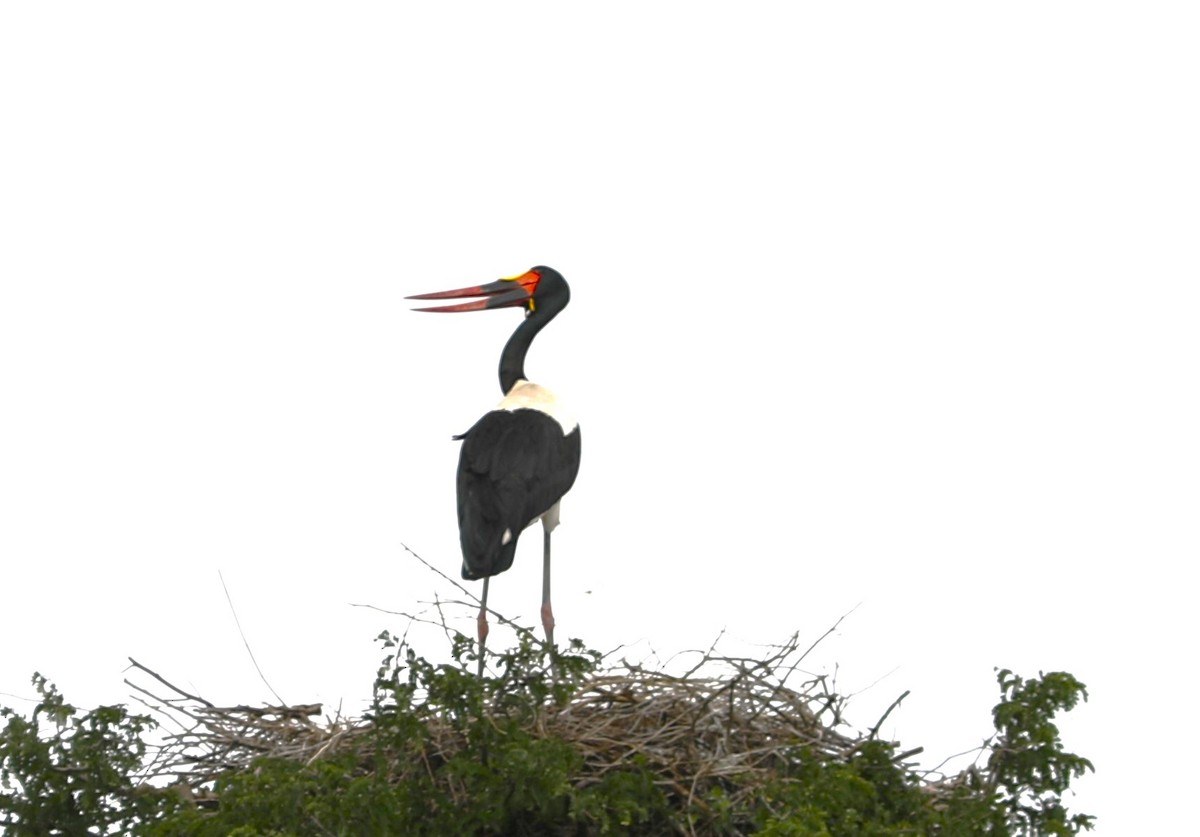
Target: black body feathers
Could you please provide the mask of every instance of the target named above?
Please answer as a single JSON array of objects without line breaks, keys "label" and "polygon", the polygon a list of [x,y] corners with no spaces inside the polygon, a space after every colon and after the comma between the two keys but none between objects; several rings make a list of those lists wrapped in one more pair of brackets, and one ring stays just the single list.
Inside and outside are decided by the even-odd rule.
[{"label": "black body feathers", "polygon": [[546,512],[573,486],[579,467],[581,445],[578,425],[565,435],[557,420],[536,409],[490,411],[462,436],[457,488],[459,525],[463,557],[462,577],[469,580],[485,578],[507,570],[512,564],[520,532]]}]

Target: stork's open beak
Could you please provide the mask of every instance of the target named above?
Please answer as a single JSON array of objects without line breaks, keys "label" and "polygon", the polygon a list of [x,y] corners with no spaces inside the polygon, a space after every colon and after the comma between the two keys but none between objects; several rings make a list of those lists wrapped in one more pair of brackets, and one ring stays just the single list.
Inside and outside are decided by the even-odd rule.
[{"label": "stork's open beak", "polygon": [[430,312],[459,312],[483,310],[507,307],[523,307],[532,299],[540,280],[540,275],[534,271],[528,271],[517,276],[501,279],[488,284],[433,293],[413,295],[406,298],[422,300],[451,299],[467,297],[485,297],[473,301],[447,305],[417,308],[412,310]]}]

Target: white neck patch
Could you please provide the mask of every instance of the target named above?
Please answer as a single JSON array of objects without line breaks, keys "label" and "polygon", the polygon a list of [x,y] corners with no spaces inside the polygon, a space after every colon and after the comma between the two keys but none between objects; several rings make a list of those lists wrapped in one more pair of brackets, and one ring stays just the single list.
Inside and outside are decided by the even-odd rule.
[{"label": "white neck patch", "polygon": [[534,409],[544,413],[557,421],[563,429],[564,436],[568,434],[578,425],[574,415],[564,408],[551,391],[539,385],[523,380],[519,380],[498,405],[497,409],[512,411],[519,409]]}]

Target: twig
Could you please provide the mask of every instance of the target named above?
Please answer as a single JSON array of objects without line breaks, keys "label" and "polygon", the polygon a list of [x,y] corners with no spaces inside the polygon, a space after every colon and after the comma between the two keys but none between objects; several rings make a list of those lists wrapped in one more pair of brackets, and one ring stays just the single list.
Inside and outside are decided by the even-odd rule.
[{"label": "twig", "polygon": [[287,703],[274,689],[267,680],[258,663],[249,644],[241,625],[238,616],[222,574],[218,569],[218,575],[220,580],[236,624],[248,654],[261,679],[268,689],[280,704],[286,705]]},{"label": "twig", "polygon": [[187,699],[201,704],[206,707],[211,708],[215,706],[213,704],[202,698],[184,691],[168,681],[156,672],[150,669],[137,661],[133,657],[128,657],[132,667],[134,667],[144,672],[168,688]]},{"label": "twig", "polygon": [[891,713],[912,691],[906,690],[890,705],[879,720],[870,731],[869,738],[873,739],[877,738],[878,732],[885,720]]}]

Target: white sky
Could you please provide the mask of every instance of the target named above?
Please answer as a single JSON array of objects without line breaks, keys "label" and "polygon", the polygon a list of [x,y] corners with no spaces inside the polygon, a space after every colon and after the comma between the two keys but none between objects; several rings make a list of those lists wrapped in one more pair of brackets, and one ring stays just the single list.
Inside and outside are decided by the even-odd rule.
[{"label": "white sky", "polygon": [[[1069,670],[1089,685],[1092,701],[1062,723],[1067,747],[1096,761],[1072,807],[1102,816],[1099,834],[1168,833],[1191,782],[1173,738],[1191,722],[1198,489],[1198,38],[1197,13],[1184,3],[835,4],[610,3],[600,5],[268,4],[5,4],[0,10],[0,575],[0,703],[24,707],[34,669],[49,675],[79,705],[126,699],[122,670],[129,654],[219,702],[270,700],[245,653],[216,574],[222,570],[259,663],[287,701],[359,704],[380,657],[373,635],[404,623],[350,603],[410,611],[451,590],[402,551],[402,541],[451,574],[458,573],[451,436],[497,402],[496,360],[518,312],[436,317],[409,313],[404,295],[483,282],[545,262],[571,281],[574,303],[535,343],[526,370],[572,403],[584,431],[584,463],[555,539],[555,602],[561,635],[642,655],[706,646],[725,627],[734,646],[816,636],[860,605],[810,661],[855,693],[850,719],[867,728],[902,690],[913,692],[884,728],[935,762],[984,738],[996,696],[993,668]],[[536,624],[540,571],[538,537],[525,538],[514,569],[491,585],[496,608]],[[436,657],[444,643],[430,635],[420,649]]]}]

